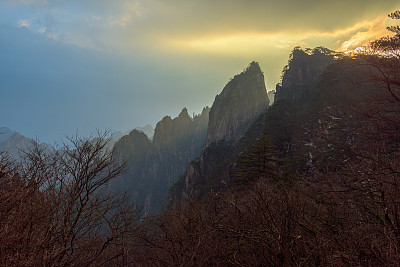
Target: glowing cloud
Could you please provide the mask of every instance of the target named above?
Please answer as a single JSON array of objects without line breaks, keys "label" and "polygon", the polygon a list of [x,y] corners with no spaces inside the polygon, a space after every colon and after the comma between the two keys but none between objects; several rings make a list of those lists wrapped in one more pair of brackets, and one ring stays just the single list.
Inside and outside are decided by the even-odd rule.
[{"label": "glowing cloud", "polygon": [[349,39],[340,44],[340,46],[336,49],[339,51],[345,52],[359,48],[367,45],[370,41],[389,35],[389,33],[386,29],[388,18],[387,20],[387,16],[381,16],[375,20],[368,23],[362,28],[351,35]]},{"label": "glowing cloud", "polygon": [[186,39],[172,38],[165,40],[166,44],[173,49],[183,49],[189,51],[193,51],[205,53],[232,54],[243,54],[250,55],[267,49],[272,46],[278,48],[286,49],[298,45],[299,43],[303,43],[300,36],[291,35],[287,35],[283,33],[240,33],[236,34],[215,36],[206,36],[202,38]]},{"label": "glowing cloud", "polygon": [[[362,21],[344,28],[337,29],[332,31],[304,30],[272,32],[254,32],[231,34],[226,35],[222,34],[190,38],[184,37],[166,38],[164,41],[169,47],[173,49],[204,53],[217,54],[229,54],[236,55],[245,54],[249,55],[258,53],[272,47],[280,49],[289,49],[299,45],[305,47],[314,40],[325,40],[321,43],[327,43],[332,45],[331,49],[335,49],[339,51],[348,51],[367,44],[372,40],[388,35],[386,28],[387,16],[383,15],[372,21]],[[346,41],[336,40],[339,38]]]}]

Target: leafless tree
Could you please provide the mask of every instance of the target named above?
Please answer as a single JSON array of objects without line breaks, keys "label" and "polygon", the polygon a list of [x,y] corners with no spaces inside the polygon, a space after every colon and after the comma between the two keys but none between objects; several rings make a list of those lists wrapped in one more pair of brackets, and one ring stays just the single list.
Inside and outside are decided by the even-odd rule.
[{"label": "leafless tree", "polygon": [[107,183],[124,170],[124,164],[114,162],[112,151],[106,148],[107,142],[106,134],[101,134],[93,138],[83,138],[73,137],[53,152],[48,152],[39,145],[35,145],[30,151],[26,152],[22,164],[17,168],[11,168],[5,159],[1,162],[0,193],[0,259],[1,265],[48,266],[75,266],[126,265],[133,259],[129,255],[129,249],[134,241],[135,230],[139,223],[139,211],[127,198],[114,195],[107,191]]}]

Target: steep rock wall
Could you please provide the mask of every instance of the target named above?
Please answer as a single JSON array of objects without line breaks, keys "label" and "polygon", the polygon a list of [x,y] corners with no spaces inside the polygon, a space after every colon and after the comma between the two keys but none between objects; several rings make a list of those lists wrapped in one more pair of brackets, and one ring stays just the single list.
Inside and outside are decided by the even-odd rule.
[{"label": "steep rock wall", "polygon": [[274,102],[281,100],[307,101],[317,87],[317,82],[321,74],[326,70],[327,66],[334,62],[335,56],[333,52],[325,48],[316,48],[312,50],[303,50],[299,48],[295,48],[290,57],[288,65],[284,69],[281,84],[277,84]]},{"label": "steep rock wall", "polygon": [[258,64],[253,61],[246,70],[240,74],[235,76],[225,87],[219,95],[217,95],[211,109],[210,114],[206,144],[206,147],[213,142],[217,142],[221,140],[232,141],[237,141],[242,137],[253,120],[257,116],[269,106],[269,102],[265,85],[264,76]]},{"label": "steep rock wall", "polygon": [[185,174],[179,178],[178,182],[171,188],[169,199],[169,203],[172,207],[182,199],[198,198],[210,188],[224,187],[230,176],[231,169],[226,167],[225,161],[229,159],[233,151],[233,147],[246,132],[255,119],[257,117],[268,108],[269,102],[265,85],[264,76],[257,62],[253,62],[241,73],[232,78],[220,94],[216,97],[210,112],[209,119],[206,145],[204,150],[198,158],[190,163]]},{"label": "steep rock wall", "polygon": [[209,108],[205,107],[201,114],[190,118],[185,107],[179,115],[179,116],[173,119],[167,115],[157,124],[152,142],[141,132],[134,130],[127,136],[122,138],[115,146],[115,153],[118,160],[127,160],[127,170],[125,174],[114,181],[111,186],[112,190],[124,191],[128,193],[136,203],[143,207],[145,212],[156,213],[165,207],[169,188],[186,169],[190,161],[197,157],[200,153],[204,144],[207,131]]}]

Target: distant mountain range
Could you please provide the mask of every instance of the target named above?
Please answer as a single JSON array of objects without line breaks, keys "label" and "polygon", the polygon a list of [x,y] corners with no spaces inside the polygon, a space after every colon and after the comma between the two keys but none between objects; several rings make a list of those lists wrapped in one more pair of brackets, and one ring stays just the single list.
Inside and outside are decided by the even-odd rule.
[{"label": "distant mountain range", "polygon": [[[34,139],[24,136],[20,133],[16,131],[10,129],[6,127],[0,127],[0,152],[6,152],[8,155],[17,160],[21,159],[23,152],[29,150],[36,142]],[[122,137],[128,135],[131,131],[136,130],[143,133],[151,140],[154,134],[154,129],[151,125],[147,125],[143,127],[137,127],[131,130],[125,132],[117,131],[112,133],[110,139],[109,147],[113,147]],[[51,146],[47,144],[44,143],[40,144],[46,146],[46,149],[52,150]]]},{"label": "distant mountain range", "polygon": [[35,141],[32,139],[24,136],[17,132],[5,127],[1,127],[0,130],[0,152],[5,152],[15,159],[20,159],[22,155],[21,153],[26,150],[30,147],[34,145]]}]

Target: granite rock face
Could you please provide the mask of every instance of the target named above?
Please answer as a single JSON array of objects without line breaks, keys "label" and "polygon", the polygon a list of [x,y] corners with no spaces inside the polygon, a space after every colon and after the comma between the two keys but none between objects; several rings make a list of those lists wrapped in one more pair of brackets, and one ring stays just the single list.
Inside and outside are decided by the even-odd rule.
[{"label": "granite rock face", "polygon": [[295,48],[290,57],[288,65],[284,69],[281,83],[276,85],[276,91],[274,101],[275,102],[282,100],[307,101],[317,87],[317,82],[323,72],[326,70],[327,66],[333,63],[335,59],[333,52],[325,48],[318,48],[308,51],[304,51],[299,48]]},{"label": "granite rock face", "polygon": [[185,173],[171,189],[169,197],[169,205],[173,206],[177,204],[182,200],[200,198],[209,186],[216,187],[224,187],[230,178],[231,168],[218,168],[233,154],[233,147],[245,134],[249,127],[257,117],[269,107],[269,102],[265,85],[264,76],[257,62],[253,62],[242,72],[231,79],[220,94],[216,97],[210,112],[206,144],[204,149],[199,157],[190,163]]},{"label": "granite rock face", "polygon": [[153,214],[158,212],[165,206],[168,194],[168,189],[186,169],[190,161],[200,155],[202,149],[206,138],[209,112],[210,108],[206,107],[201,114],[193,117],[189,116],[186,107],[182,110],[178,117],[173,119],[168,116],[164,117],[156,126],[152,143],[143,132],[134,130],[127,136],[122,137],[115,145],[115,157],[121,161],[127,161],[127,169],[125,174],[113,181],[110,186],[113,191],[127,192],[138,205],[143,207],[145,211]]},{"label": "granite rock face", "polygon": [[231,79],[219,95],[217,95],[211,109],[208,127],[206,146],[210,145],[213,142],[217,142],[223,140],[236,142],[243,136],[251,123],[259,114],[268,108],[269,102],[265,85],[264,76],[257,62],[253,62],[240,74]]}]

